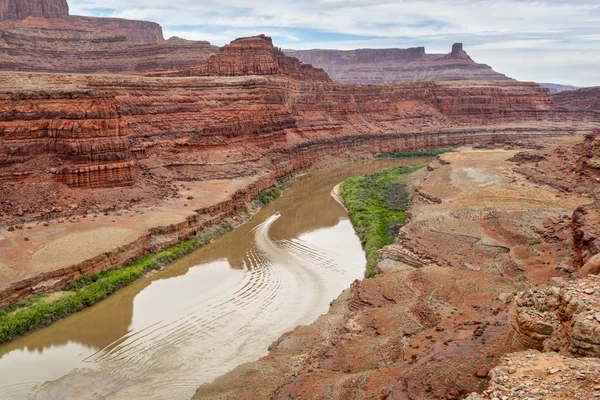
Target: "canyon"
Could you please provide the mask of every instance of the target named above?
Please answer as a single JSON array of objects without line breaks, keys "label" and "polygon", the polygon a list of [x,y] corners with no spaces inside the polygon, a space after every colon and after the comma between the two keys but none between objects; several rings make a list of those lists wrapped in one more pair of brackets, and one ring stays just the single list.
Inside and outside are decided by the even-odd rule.
[{"label": "canyon", "polygon": [[489,65],[475,63],[468,54],[464,51],[462,43],[455,43],[450,53],[446,54],[426,54],[424,47],[420,47],[404,49],[362,49],[345,51],[341,50],[285,50],[286,55],[296,57],[302,62],[324,69],[335,82],[351,84],[364,84],[397,83],[419,81],[443,81],[466,80],[491,81],[508,81],[512,79],[493,70]]},{"label": "canyon", "polygon": [[[597,122],[597,115],[557,106],[547,90],[535,84],[513,81],[491,82],[420,82],[391,85],[347,85],[332,83],[323,71],[296,61],[274,47],[270,38],[260,36],[235,40],[199,66],[167,73],[138,76],[20,73],[0,73],[0,183],[3,195],[0,205],[0,222],[9,230],[2,243],[6,249],[18,247],[17,241],[30,239],[20,229],[27,221],[36,223],[85,215],[106,213],[137,204],[153,204],[174,196],[181,196],[175,183],[251,177],[255,182],[212,215],[221,214],[216,223],[242,209],[245,202],[280,179],[330,159],[411,149],[450,147],[479,142],[590,131]],[[157,248],[161,232],[177,232],[179,240],[207,226],[202,216],[208,210],[203,209],[164,229],[143,231],[131,245],[102,252],[72,265],[35,264],[30,268],[15,264],[16,256],[1,260],[3,275],[0,302],[5,305],[33,294],[59,289],[74,277],[116,267]],[[31,266],[29,255],[21,262]]]},{"label": "canyon", "polygon": [[[317,168],[385,153],[423,149],[460,148],[444,154],[411,177],[407,187],[412,196],[408,223],[399,229],[396,242],[381,249],[375,278],[353,282],[315,323],[294,328],[270,345],[269,354],[198,388],[195,398],[329,398],[360,399],[491,398],[521,387],[529,370],[547,369],[587,371],[596,367],[600,340],[597,297],[600,266],[600,197],[600,120],[598,87],[553,93],[537,84],[515,81],[471,59],[458,42],[449,54],[425,54],[425,48],[342,51],[319,50],[297,51],[278,49],[267,35],[240,38],[219,49],[207,42],[163,38],[161,26],[150,22],[70,16],[65,0],[0,0],[0,307],[6,307],[37,294],[57,292],[74,280],[113,269],[230,221],[241,224],[250,203],[279,180]],[[547,379],[526,393],[549,391]],[[576,386],[577,396],[591,395],[589,388]],[[584,381],[597,382],[599,376],[586,373]]]}]

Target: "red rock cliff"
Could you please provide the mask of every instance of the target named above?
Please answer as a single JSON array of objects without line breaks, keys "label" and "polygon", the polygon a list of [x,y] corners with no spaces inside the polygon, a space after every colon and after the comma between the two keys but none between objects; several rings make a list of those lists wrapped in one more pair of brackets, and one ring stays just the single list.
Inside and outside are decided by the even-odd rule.
[{"label": "red rock cliff", "polygon": [[0,24],[0,31],[17,28],[43,27],[44,29],[55,30],[65,35],[65,30],[94,32],[114,36],[123,36],[129,41],[141,43],[150,43],[164,40],[161,26],[154,22],[130,20],[115,18],[101,18],[81,16],[70,16],[67,0],[0,0],[0,22],[6,22]]},{"label": "red rock cliff", "polygon": [[59,18],[67,18],[69,14],[69,9],[66,0],[0,0],[0,21],[7,20],[15,20],[24,19],[28,17]]},{"label": "red rock cliff", "polygon": [[334,81],[341,83],[391,83],[434,80],[443,81],[466,80],[497,81],[511,80],[504,75],[496,72],[490,67],[484,64],[475,63],[464,50],[461,43],[455,43],[450,54],[426,54],[423,47],[404,49],[363,49],[347,51],[333,50],[285,50],[286,55],[298,58],[302,62],[311,64],[326,71]]},{"label": "red rock cliff", "polygon": [[146,21],[131,20],[116,18],[100,18],[80,16],[72,16],[68,19],[78,27],[95,31],[107,33],[114,35],[122,35],[126,37],[128,41],[140,43],[150,43],[164,40],[162,28],[158,23]]},{"label": "red rock cliff", "polygon": [[[408,145],[401,138],[417,134],[423,138],[413,143],[415,147],[429,147],[426,137],[436,138],[443,132],[478,132],[517,132],[521,129],[510,124],[524,123],[523,133],[548,129],[542,122],[554,120],[552,101],[547,91],[534,84],[511,82],[502,83],[460,84],[424,82],[398,85],[358,86],[333,84],[320,81],[302,81],[282,76],[167,78],[144,77],[23,74],[3,73],[0,79],[0,181],[11,182],[46,174],[72,187],[110,187],[134,184],[134,164],[143,159],[144,168],[162,167],[156,171],[165,171],[164,164],[177,163],[173,173],[179,176],[210,176],[201,163],[189,168],[184,160],[188,157],[201,157],[214,151],[234,151],[241,160],[262,157],[265,161],[302,144],[347,141],[351,143],[377,143],[381,151]],[[474,138],[461,135],[443,145],[468,143]],[[314,151],[306,154],[314,159],[319,153]],[[565,125],[550,128],[564,130]],[[535,120],[538,128],[530,127]],[[384,145],[387,139],[393,146]]]},{"label": "red rock cliff", "polygon": [[323,82],[331,82],[330,78],[323,70],[315,68],[311,65],[303,64],[293,57],[287,57],[280,49],[273,46],[272,39],[263,35],[237,39],[222,48],[220,52],[201,65],[188,69],[162,74],[155,74],[155,76],[236,76],[259,75],[284,75],[296,79]]},{"label": "red rock cliff", "polygon": [[[15,25],[0,32],[0,70],[15,71],[74,73],[107,73],[126,74],[170,70],[190,67],[202,63],[218,51],[218,47],[204,41],[190,41],[177,38],[149,43],[135,43],[127,39],[124,33],[120,35],[87,30],[82,30],[68,21],[60,20],[52,20],[52,25],[48,28],[48,20],[37,19],[35,20],[26,20],[28,26],[23,28],[23,24]],[[14,21],[5,21],[6,26]]]}]

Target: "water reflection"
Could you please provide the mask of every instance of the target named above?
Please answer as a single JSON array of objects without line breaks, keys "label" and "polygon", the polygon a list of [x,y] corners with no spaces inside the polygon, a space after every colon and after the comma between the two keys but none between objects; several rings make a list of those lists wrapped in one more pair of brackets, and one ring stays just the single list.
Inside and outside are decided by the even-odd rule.
[{"label": "water reflection", "polygon": [[[412,159],[344,165],[320,171],[297,179],[284,194],[241,227],[210,245],[176,262],[153,277],[141,280],[99,303],[56,324],[0,348],[0,398],[22,399],[29,393],[38,398],[189,398],[200,384],[211,380],[240,364],[264,355],[269,344],[282,334],[299,324],[309,323],[326,310],[330,301],[355,279],[362,276],[365,261],[360,244],[343,209],[330,195],[331,188],[347,177],[379,170],[391,166],[425,161]],[[272,217],[276,211],[282,212],[280,218]]]}]

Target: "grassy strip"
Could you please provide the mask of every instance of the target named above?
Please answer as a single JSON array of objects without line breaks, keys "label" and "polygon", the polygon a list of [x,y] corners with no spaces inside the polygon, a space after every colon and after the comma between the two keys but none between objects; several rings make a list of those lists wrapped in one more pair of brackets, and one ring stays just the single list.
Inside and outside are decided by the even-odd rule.
[{"label": "grassy strip", "polygon": [[40,294],[0,310],[0,343],[4,343],[32,331],[49,325],[69,315],[92,305],[125,286],[141,278],[150,271],[156,270],[189,253],[232,230],[233,226],[229,222],[224,222],[207,233],[187,240],[182,241],[175,245],[137,260],[122,268],[112,270],[108,270],[96,275],[81,278],[68,284],[61,292],[49,294]]},{"label": "grassy strip", "polygon": [[257,201],[264,206],[281,196],[282,193],[285,189],[285,181],[278,181],[276,187],[266,190],[260,193],[257,198]]},{"label": "grassy strip", "polygon": [[363,176],[350,178],[344,181],[340,187],[340,194],[343,199],[353,225],[362,242],[367,258],[366,277],[373,277],[378,257],[378,250],[386,245],[394,243],[398,231],[405,222],[407,217],[406,213],[408,206],[408,194],[403,183],[407,175],[426,165],[416,165],[404,167],[396,167],[383,171]]},{"label": "grassy strip", "polygon": [[421,149],[423,150],[400,151],[380,154],[378,157],[381,158],[402,158],[421,157],[436,156],[448,152],[452,151],[452,149]]}]

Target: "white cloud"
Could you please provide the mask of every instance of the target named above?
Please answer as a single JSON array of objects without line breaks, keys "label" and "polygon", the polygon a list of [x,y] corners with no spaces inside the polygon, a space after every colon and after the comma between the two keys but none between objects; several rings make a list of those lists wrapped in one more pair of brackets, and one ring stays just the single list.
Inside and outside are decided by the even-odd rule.
[{"label": "white cloud", "polygon": [[411,47],[426,46],[429,52],[448,52],[452,42],[461,40],[476,61],[490,64],[497,70],[519,79],[529,80],[542,75],[545,81],[568,82],[580,85],[600,85],[600,74],[589,73],[593,68],[600,69],[598,54],[600,47],[600,6],[596,0],[485,0],[478,1],[458,0],[257,0],[250,2],[246,0],[181,0],[177,2],[162,0],[69,0],[72,14],[88,15],[98,13],[97,9],[114,9],[113,16],[156,21],[163,25],[166,36],[175,35],[189,39],[208,40],[217,45],[222,45],[237,37],[263,33],[274,36],[277,45],[282,47],[305,48]]}]

